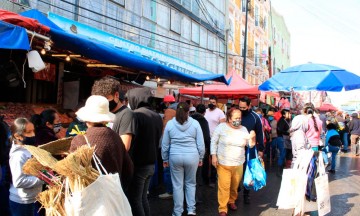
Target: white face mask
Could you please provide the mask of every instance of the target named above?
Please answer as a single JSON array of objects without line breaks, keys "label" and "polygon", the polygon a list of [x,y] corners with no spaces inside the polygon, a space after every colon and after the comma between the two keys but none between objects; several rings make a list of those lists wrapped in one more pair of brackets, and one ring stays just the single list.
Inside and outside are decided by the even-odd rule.
[{"label": "white face mask", "polygon": [[60,132],[62,125],[61,123],[57,123],[59,124],[54,124],[53,132],[54,131],[56,133]]}]

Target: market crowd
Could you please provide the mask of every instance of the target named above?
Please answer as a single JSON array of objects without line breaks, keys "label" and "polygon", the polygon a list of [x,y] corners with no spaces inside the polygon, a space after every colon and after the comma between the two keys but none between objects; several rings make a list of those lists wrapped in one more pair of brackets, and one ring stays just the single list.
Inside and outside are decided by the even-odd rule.
[{"label": "market crowd", "polygon": [[[238,103],[229,106],[226,113],[217,107],[217,99],[214,95],[210,97],[207,105],[176,101],[172,95],[165,96],[161,104],[155,107],[150,88],[135,88],[124,93],[120,91],[120,82],[110,77],[104,77],[94,83],[91,94],[84,104],[80,104],[75,112],[74,120],[68,128],[66,135],[73,136],[69,152],[76,151],[79,147],[88,143],[95,147],[95,153],[108,173],[119,173],[121,186],[130,204],[133,216],[150,216],[151,212],[148,200],[148,194],[152,177],[159,175],[167,190],[159,195],[159,199],[173,199],[174,205],[172,215],[177,216],[183,215],[185,201],[187,215],[196,215],[197,187],[199,183],[217,188],[218,216],[226,216],[229,210],[234,211],[238,209],[236,202],[241,188],[243,196],[243,203],[250,204],[250,190],[241,187],[247,165],[247,161],[258,157],[262,160],[270,160],[277,163],[277,175],[281,177],[283,169],[292,167],[301,149],[311,149],[326,155],[324,159],[330,173],[336,173],[336,156],[339,151],[347,152],[351,151],[355,156],[359,156],[360,123],[357,112],[350,115],[341,112],[333,113],[319,113],[311,103],[305,104],[302,110],[291,110],[287,107],[265,109],[252,107],[249,97],[240,98]],[[23,174],[22,166],[33,156],[23,145],[39,146],[58,139],[61,124],[57,111],[48,109],[30,119],[18,116],[10,127],[1,121],[1,201],[1,214],[18,215],[44,215],[44,208],[39,212],[39,205],[36,201],[36,197],[44,188],[44,181],[39,177]],[[330,159],[327,153],[332,153]]]}]

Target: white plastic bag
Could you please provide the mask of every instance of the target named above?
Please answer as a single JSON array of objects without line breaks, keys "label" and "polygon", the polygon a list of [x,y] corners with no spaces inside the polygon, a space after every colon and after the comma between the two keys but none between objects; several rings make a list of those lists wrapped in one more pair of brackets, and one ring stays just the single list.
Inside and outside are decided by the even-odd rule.
[{"label": "white plastic bag", "polygon": [[[102,165],[100,160],[94,153],[93,156],[97,170],[99,171],[100,175],[96,180],[81,191],[71,192],[69,186],[68,179],[66,179],[65,188],[65,211],[68,216],[99,216],[97,215],[110,216],[116,215],[119,216],[132,216],[131,208],[127,198],[123,191],[118,173],[113,174],[109,174]],[[90,145],[85,135],[83,136],[90,147]]]},{"label": "white plastic bag", "polygon": [[310,150],[303,150],[299,151],[298,157],[292,169],[284,169],[283,172],[281,185],[277,201],[277,205],[279,209],[290,209],[295,208],[294,216],[303,212],[303,204],[305,193],[307,181],[307,177],[306,170],[311,159],[313,154],[313,150],[309,149]]},{"label": "white plastic bag", "polygon": [[65,210],[67,215],[72,216],[96,216],[100,215],[109,216],[115,215],[124,216],[132,216],[131,208],[127,199],[122,189],[120,182],[119,175],[117,174],[100,175],[95,182],[94,182],[80,192],[70,193],[65,193]]},{"label": "white plastic bag", "polygon": [[319,160],[318,171],[319,175],[315,180],[316,192],[317,196],[318,214],[320,216],[324,215],[330,212],[331,210],[331,206],[329,189],[328,180],[328,176],[325,171],[325,168],[322,154],[319,154]]}]

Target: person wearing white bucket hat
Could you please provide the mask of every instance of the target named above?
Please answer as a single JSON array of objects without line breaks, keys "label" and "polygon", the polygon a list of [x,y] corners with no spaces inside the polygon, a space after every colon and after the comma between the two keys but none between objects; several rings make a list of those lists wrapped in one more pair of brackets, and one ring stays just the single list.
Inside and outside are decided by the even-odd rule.
[{"label": "person wearing white bucket hat", "polygon": [[131,179],[133,172],[133,164],[131,159],[125,148],[125,147],[119,135],[107,126],[106,128],[106,124],[115,120],[115,115],[109,111],[109,102],[105,97],[97,95],[93,95],[88,98],[84,107],[80,108],[76,114],[82,121],[86,122],[88,128],[85,135],[79,135],[75,136],[71,143],[70,152],[72,152],[82,145],[86,145],[86,141],[84,136],[86,136],[91,146],[96,146],[95,153],[99,158],[102,164],[109,173],[119,173],[123,188],[126,188],[127,184],[130,184],[129,179]]}]

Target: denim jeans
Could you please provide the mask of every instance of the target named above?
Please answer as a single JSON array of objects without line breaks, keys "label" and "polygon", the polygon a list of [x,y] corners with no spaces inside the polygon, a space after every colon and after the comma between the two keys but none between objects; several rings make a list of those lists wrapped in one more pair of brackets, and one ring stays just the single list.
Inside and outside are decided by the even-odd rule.
[{"label": "denim jeans", "polygon": [[9,200],[9,204],[11,215],[12,216],[34,216],[35,210],[35,203],[25,204],[21,204],[16,202],[10,201]]},{"label": "denim jeans", "polygon": [[171,172],[171,176],[173,185],[173,197],[174,205],[173,216],[181,216],[183,212],[184,194],[185,190],[185,194],[187,206],[187,210],[188,214],[195,213],[196,209],[195,205],[196,203],[195,199],[196,187],[196,174],[198,166],[199,160],[199,154],[170,154],[169,160]]},{"label": "denim jeans", "polygon": [[165,167],[163,170],[163,173],[164,183],[166,187],[166,192],[170,194],[174,193],[173,192],[172,182],[170,169],[169,167]]},{"label": "denim jeans", "polygon": [[134,169],[134,173],[133,178],[131,184],[129,188],[128,195],[129,200],[132,210],[133,215],[136,216],[150,216],[150,208],[147,196],[147,194],[149,187],[151,178],[154,174],[155,168],[155,164],[151,164],[151,165],[140,166],[136,166]]},{"label": "denim jeans", "polygon": [[329,145],[328,146],[329,153],[330,152],[332,153],[331,158],[331,170],[335,170],[336,164],[336,157],[338,152],[340,148],[335,146]]},{"label": "denim jeans", "polygon": [[349,133],[345,132],[344,131],[342,139],[343,145],[344,146],[343,149],[345,151],[349,150],[348,149],[348,143],[349,145],[348,140]]},{"label": "denim jeans", "polygon": [[273,149],[278,148],[278,149],[280,153],[280,155],[278,159],[278,166],[283,166],[284,164],[286,153],[284,145],[284,141],[283,137],[276,137],[276,138],[272,140],[271,145]]}]

